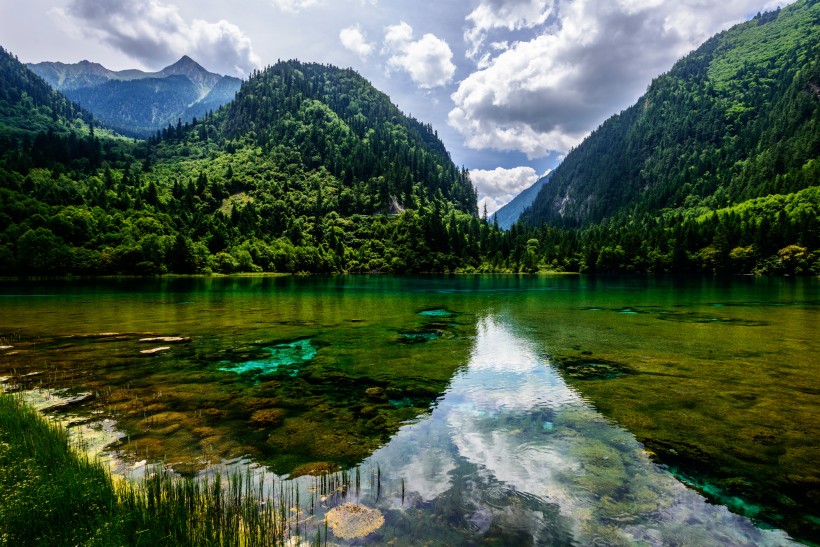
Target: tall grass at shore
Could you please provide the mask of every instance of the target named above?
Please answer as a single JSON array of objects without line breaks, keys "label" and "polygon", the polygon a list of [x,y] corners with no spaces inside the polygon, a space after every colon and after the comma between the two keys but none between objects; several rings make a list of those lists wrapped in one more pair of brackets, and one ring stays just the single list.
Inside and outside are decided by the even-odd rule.
[{"label": "tall grass at shore", "polygon": [[[106,468],[80,451],[74,451],[65,430],[28,407],[16,395],[0,394],[0,545],[177,545],[278,546],[298,537],[319,545],[328,539],[325,524],[300,512],[298,485],[281,481],[274,486],[266,485],[264,477],[248,472],[239,472],[224,476],[219,474],[203,479],[176,477],[159,468],[137,483],[114,480]],[[322,491],[326,480],[316,479],[316,485]]]},{"label": "tall grass at shore", "polygon": [[84,544],[94,537],[95,533],[110,526],[117,512],[117,500],[110,477],[102,467],[71,451],[67,435],[59,426],[44,419],[33,410],[23,404],[19,397],[11,395],[0,395],[0,542],[6,545],[35,545],[39,544],[68,545]]}]

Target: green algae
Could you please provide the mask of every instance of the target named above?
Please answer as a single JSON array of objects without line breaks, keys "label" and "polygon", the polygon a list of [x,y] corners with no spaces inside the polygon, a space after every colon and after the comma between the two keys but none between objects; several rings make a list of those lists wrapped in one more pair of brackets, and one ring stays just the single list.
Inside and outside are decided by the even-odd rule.
[{"label": "green algae", "polygon": [[401,332],[399,341],[405,343],[421,343],[436,340],[442,337],[441,333],[437,331],[422,331],[420,332]]},{"label": "green algae", "polygon": [[429,318],[449,318],[456,317],[458,314],[444,308],[434,308],[432,309],[427,309],[419,311],[418,314]]},{"label": "green algae", "polygon": [[288,375],[295,376],[299,371],[298,366],[312,360],[316,355],[317,351],[310,338],[289,341],[262,348],[268,355],[260,359],[251,360],[227,366],[219,367],[219,370],[239,374],[267,375],[275,373],[284,368],[288,368]]}]

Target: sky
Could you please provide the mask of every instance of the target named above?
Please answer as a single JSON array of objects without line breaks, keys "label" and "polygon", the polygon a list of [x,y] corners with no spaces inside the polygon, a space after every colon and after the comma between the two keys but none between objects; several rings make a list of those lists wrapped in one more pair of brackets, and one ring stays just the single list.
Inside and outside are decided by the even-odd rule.
[{"label": "sky", "polygon": [[353,68],[391,97],[401,110],[434,127],[457,165],[468,168],[479,193],[479,207],[491,213],[552,169],[597,126],[636,101],[654,78],[669,70],[674,62],[716,33],[765,11],[788,4],[791,0],[217,0],[0,0],[0,44],[24,62],[92,60],[114,70],[128,69],[159,70],[187,54],[210,71],[243,77],[280,59],[296,59]]}]

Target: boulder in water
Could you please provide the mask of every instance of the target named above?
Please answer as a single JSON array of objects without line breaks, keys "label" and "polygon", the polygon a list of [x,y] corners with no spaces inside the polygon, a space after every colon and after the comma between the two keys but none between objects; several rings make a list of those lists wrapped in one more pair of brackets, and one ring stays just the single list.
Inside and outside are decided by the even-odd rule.
[{"label": "boulder in water", "polygon": [[337,537],[348,540],[362,538],[379,529],[384,523],[384,518],[381,512],[377,509],[354,503],[349,502],[331,509],[326,516],[328,527]]}]

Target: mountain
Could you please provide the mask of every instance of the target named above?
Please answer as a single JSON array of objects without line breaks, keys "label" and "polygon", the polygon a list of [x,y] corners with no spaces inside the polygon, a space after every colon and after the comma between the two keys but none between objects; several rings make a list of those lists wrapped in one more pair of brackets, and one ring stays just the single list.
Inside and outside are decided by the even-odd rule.
[{"label": "mountain", "polygon": [[701,206],[712,210],[773,193],[791,193],[818,182],[803,175],[803,167],[820,156],[820,4],[815,0],[801,0],[783,9],[760,15],[713,37],[654,81],[636,104],[608,120],[567,156],[522,218],[529,225],[586,226],[625,211],[641,213],[663,209]]},{"label": "mountain", "polygon": [[506,230],[510,228],[519,218],[526,209],[531,206],[541,188],[551,180],[552,173],[548,173],[519,194],[508,203],[490,216],[490,222],[496,222],[501,229]]},{"label": "mountain", "polygon": [[[58,115],[40,120],[49,101],[72,104],[9,55],[15,78],[4,78],[4,93],[13,94],[24,107],[14,111],[22,124],[42,121],[40,133],[0,140],[0,275],[129,273],[133,274],[279,271],[284,272],[393,272],[448,271],[479,266],[481,253],[497,244],[497,232],[476,217],[476,194],[466,169],[456,167],[433,128],[403,114],[386,96],[352,70],[295,61],[282,62],[252,75],[230,104],[195,121],[170,125],[144,141],[136,142],[95,134],[87,124],[84,132],[56,133],[61,126],[73,126]],[[170,68],[166,77],[122,81],[112,80],[91,89],[116,89],[129,84],[132,102],[122,108],[122,116],[146,114],[140,102],[150,104],[154,93],[174,94],[163,86],[195,91],[198,85],[185,73],[192,65],[186,61]],[[33,86],[47,99],[40,103],[17,89]],[[228,93],[220,79],[202,101]]]},{"label": "mountain", "polygon": [[477,214],[476,193],[465,170],[457,168],[432,127],[404,115],[389,99],[353,70],[287,60],[256,74],[242,87],[235,100],[210,121],[216,133],[233,140],[249,140],[267,150],[284,149],[299,150],[301,164],[307,169],[323,168],[346,185],[360,184],[366,187],[350,196],[351,204],[357,203],[363,207],[342,205],[342,211],[369,213],[384,211],[390,201],[394,201],[397,210],[411,205],[419,199],[445,199],[467,213]]},{"label": "mountain", "polygon": [[148,77],[159,78],[166,78],[172,76],[183,76],[193,83],[197,88],[201,97],[205,97],[218,83],[228,78],[228,81],[238,81],[238,79],[224,76],[209,72],[189,57],[186,55],[175,63],[163,69],[155,75]]},{"label": "mountain", "polygon": [[59,62],[45,62],[34,64],[28,63],[27,67],[44,80],[55,90],[62,91],[95,86],[113,79],[118,79],[117,73],[112,71],[97,63],[84,60],[75,64],[67,64]]},{"label": "mountain", "polygon": [[74,64],[47,62],[27,65],[31,70],[40,76],[54,88],[90,111],[104,124],[123,134],[140,138],[153,135],[159,130],[180,120],[187,122],[196,117],[201,117],[231,101],[243,82],[239,79],[209,72],[188,56],[183,56],[180,60],[158,72],[153,73],[136,70],[112,71],[97,63],[84,61]]}]

